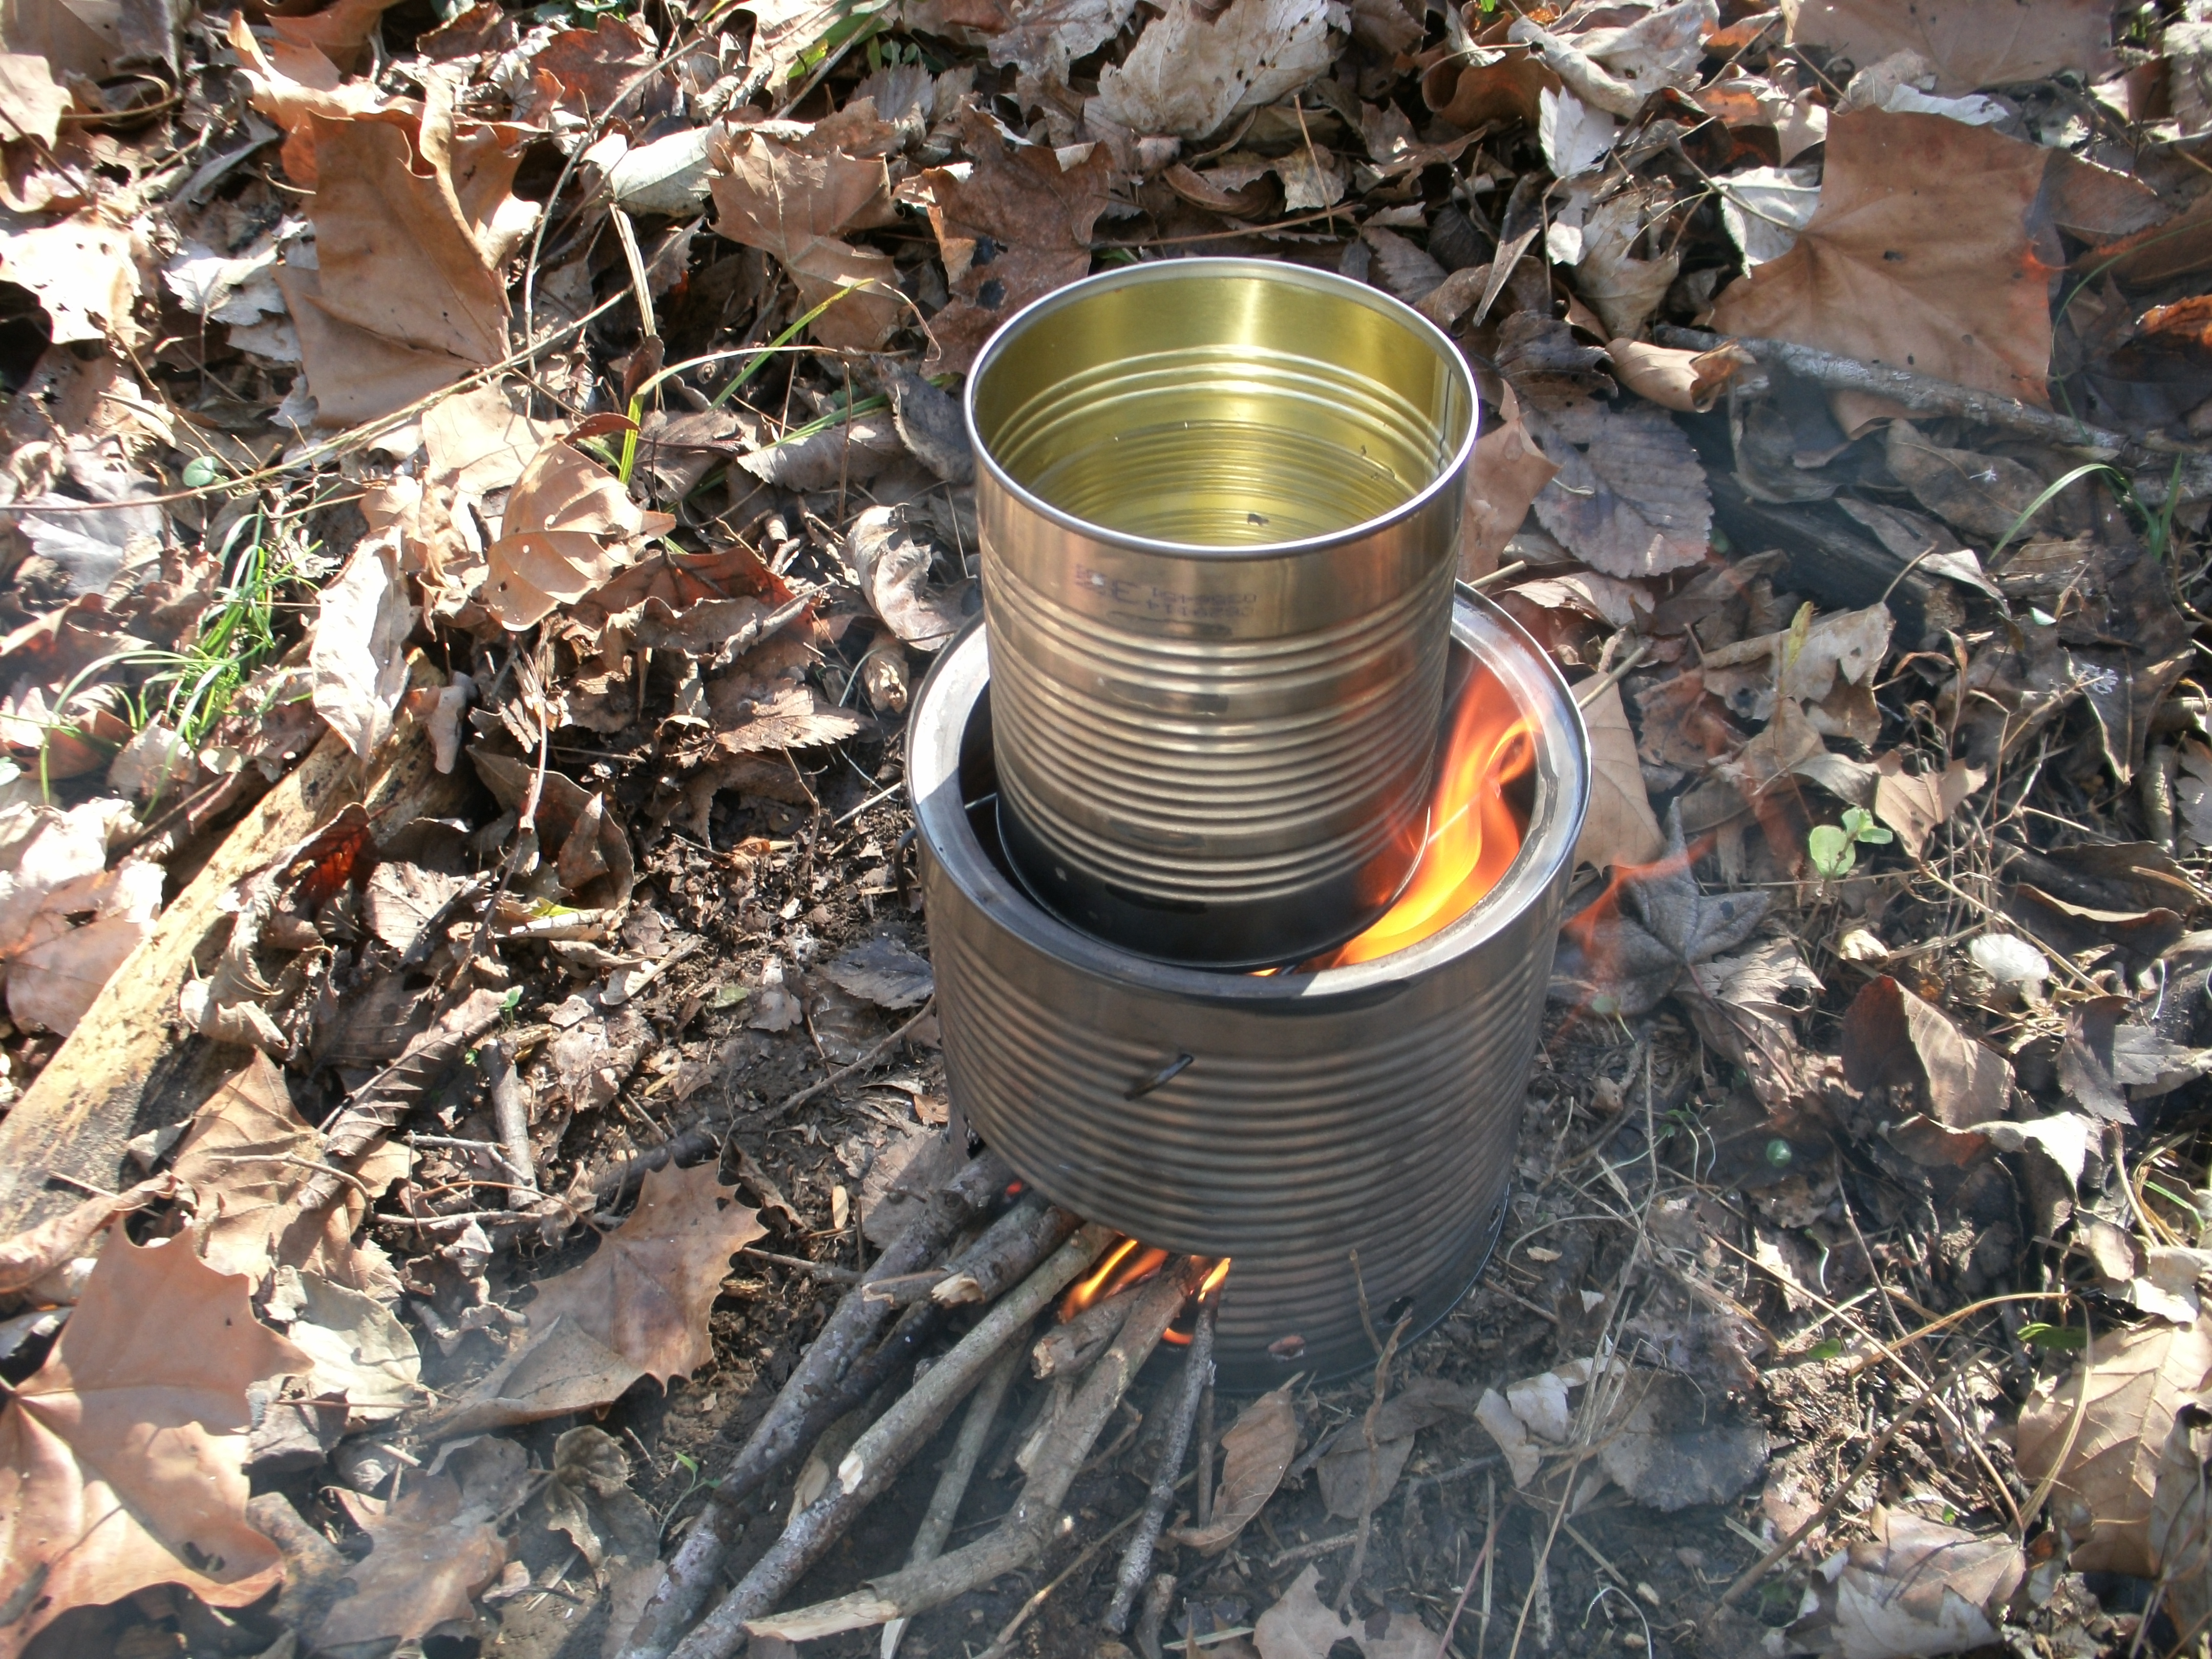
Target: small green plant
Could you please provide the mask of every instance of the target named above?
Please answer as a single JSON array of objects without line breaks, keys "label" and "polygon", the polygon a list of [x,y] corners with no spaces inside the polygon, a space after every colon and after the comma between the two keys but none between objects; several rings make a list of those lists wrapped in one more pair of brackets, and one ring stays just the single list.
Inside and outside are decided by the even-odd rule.
[{"label": "small green plant", "polygon": [[1857,844],[1884,845],[1894,840],[1893,831],[1876,823],[1869,811],[1856,806],[1844,811],[1840,826],[1816,825],[1808,836],[1808,854],[1817,873],[1825,880],[1836,880],[1856,867]]},{"label": "small green plant", "polygon": [[2067,1352],[2080,1351],[2087,1346],[2087,1333],[2082,1329],[2035,1322],[2022,1323],[2018,1332],[2021,1340],[2028,1346],[2050,1350]]}]

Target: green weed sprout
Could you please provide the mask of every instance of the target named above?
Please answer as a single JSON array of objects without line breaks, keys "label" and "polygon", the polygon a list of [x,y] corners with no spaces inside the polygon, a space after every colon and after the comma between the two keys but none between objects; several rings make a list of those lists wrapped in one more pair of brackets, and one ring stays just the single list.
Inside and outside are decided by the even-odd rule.
[{"label": "green weed sprout", "polygon": [[1853,806],[1844,811],[1840,827],[1825,824],[1814,827],[1808,837],[1808,854],[1815,870],[1824,880],[1836,880],[1855,868],[1857,844],[1881,845],[1893,841],[1893,831],[1878,824],[1865,809]]}]

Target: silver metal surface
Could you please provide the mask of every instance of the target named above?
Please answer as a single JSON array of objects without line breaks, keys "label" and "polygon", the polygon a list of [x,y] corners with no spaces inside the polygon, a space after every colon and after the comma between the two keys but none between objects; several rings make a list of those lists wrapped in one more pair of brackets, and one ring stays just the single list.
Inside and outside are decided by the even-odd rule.
[{"label": "silver metal surface", "polygon": [[1363,284],[1278,262],[1206,258],[1133,266],[1070,285],[1017,315],[986,346],[968,383],[968,420],[977,457],[983,605],[994,635],[999,765],[1010,850],[1032,891],[1058,914],[1127,948],[1164,960],[1237,967],[1297,959],[1352,935],[1388,906],[1419,854],[1443,687],[1465,465],[1475,435],[1474,391],[1456,347],[1419,314]]},{"label": "silver metal surface", "polygon": [[1528,829],[1519,856],[1491,894],[1441,932],[1400,952],[1351,967],[1261,977],[1162,964],[1076,932],[1028,898],[995,847],[991,644],[977,629],[945,648],[911,714],[909,744],[929,925],[950,1084],[969,1121],[1016,1170],[1063,1206],[1164,1248],[1235,1259],[1219,1315],[1219,1359],[1224,1387],[1266,1388],[1298,1369],[1336,1374],[1374,1361],[1360,1322],[1352,1250],[1378,1323],[1405,1303],[1422,1328],[1449,1312],[1480,1267],[1505,1194],[1559,918],[1589,791],[1586,733],[1558,673],[1518,628],[1487,605],[1462,600],[1455,613],[1455,669],[1478,659],[1504,681],[1536,731]]}]

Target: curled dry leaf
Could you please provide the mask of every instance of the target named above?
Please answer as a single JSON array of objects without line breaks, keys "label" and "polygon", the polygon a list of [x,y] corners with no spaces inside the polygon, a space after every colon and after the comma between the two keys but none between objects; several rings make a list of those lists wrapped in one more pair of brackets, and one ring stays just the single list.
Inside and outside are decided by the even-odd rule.
[{"label": "curled dry leaf", "polygon": [[1842,1061],[1847,1080],[1860,1090],[1884,1085],[1914,1090],[1928,1115],[1949,1129],[1965,1129],[1978,1122],[2005,1116],[2011,1088],[2011,1068],[2002,1055],[1960,1031],[1942,1012],[1885,975],[1861,990],[1846,1013],[1842,1035]]},{"label": "curled dry leaf", "polygon": [[323,589],[307,659],[314,678],[313,706],[356,755],[364,759],[391,732],[395,712],[407,687],[406,641],[416,620],[399,567],[398,537],[389,532],[362,540],[341,573]]},{"label": "curled dry leaf", "polygon": [[966,622],[965,615],[945,595],[929,591],[928,580],[934,555],[931,542],[914,531],[904,507],[870,507],[856,518],[848,542],[848,557],[860,578],[860,586],[884,622],[902,640],[922,651],[935,652],[945,645]]},{"label": "curled dry leaf", "polygon": [[[2046,269],[2033,254],[2027,219],[2045,173],[2045,151],[1940,116],[1863,112],[1836,117],[1831,124],[1819,207],[1787,253],[1758,267],[1717,296],[1715,326],[1736,336],[1773,337],[2005,394],[2041,407],[2051,351]],[[1887,407],[1860,397],[1838,406],[1847,432],[1861,426]]]},{"label": "curled dry leaf", "polygon": [[1498,422],[1478,436],[1467,473],[1459,559],[1460,579],[1472,580],[1497,569],[1508,542],[1522,526],[1531,505],[1560,470],[1536,445],[1523,418],[1517,396],[1510,384],[1504,386]]},{"label": "curled dry leaf", "polygon": [[1847,1659],[1929,1659],[1993,1645],[1998,1634],[1996,1623],[2026,1573],[2026,1560],[2018,1542],[2006,1536],[1985,1537],[1878,1505],[1872,1515],[1873,1538],[1853,1544],[1823,1565],[1833,1585],[1828,1649]]},{"label": "curled dry leaf", "polygon": [[48,315],[54,343],[105,340],[111,332],[126,344],[136,345],[144,336],[134,313],[142,287],[132,230],[87,213],[53,223],[12,230],[0,246],[0,275],[33,293]]},{"label": "curled dry leaf", "polygon": [[1286,1384],[1249,1403],[1221,1439],[1224,1462],[1211,1522],[1206,1527],[1181,1526],[1170,1534],[1172,1540],[1207,1555],[1217,1554],[1229,1547],[1273,1496],[1296,1455],[1298,1435],[1296,1409],[1291,1399],[1291,1385]]},{"label": "curled dry leaf", "polygon": [[1660,856],[1666,842],[1651,808],[1632,732],[1618,685],[1607,686],[1582,712],[1589,738],[1592,778],[1590,805],[1574,854],[1574,862],[1603,869],[1648,864]]},{"label": "curled dry leaf", "polygon": [[1894,751],[1879,757],[1873,809],[1875,816],[1896,832],[1904,848],[1912,857],[1918,858],[1929,836],[1984,783],[1988,774],[1960,760],[1951,761],[1942,772],[1913,776],[1904,773],[1902,757]]},{"label": "curled dry leaf", "polygon": [[70,1608],[109,1603],[157,1584],[179,1584],[214,1607],[236,1607],[258,1600],[282,1575],[276,1549],[246,1520],[249,1386],[270,1376],[306,1374],[307,1356],[252,1318],[246,1279],[212,1272],[181,1240],[141,1247],[112,1232],[67,1324],[40,1371],[16,1389],[0,1418],[0,1602],[16,1616],[0,1630],[0,1654],[13,1659],[45,1626]]},{"label": "curled dry leaf", "polygon": [[636,539],[665,533],[676,525],[672,515],[638,508],[614,474],[567,442],[556,442],[542,449],[514,483],[501,524],[501,534],[488,550],[489,568],[484,587],[484,605],[504,627],[519,631],[544,618],[559,603],[578,600],[610,579],[629,561]]}]

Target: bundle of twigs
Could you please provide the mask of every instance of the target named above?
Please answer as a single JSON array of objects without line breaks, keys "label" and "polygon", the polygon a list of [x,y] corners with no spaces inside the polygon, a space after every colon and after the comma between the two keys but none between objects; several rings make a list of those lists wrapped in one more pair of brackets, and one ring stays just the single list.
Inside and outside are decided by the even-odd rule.
[{"label": "bundle of twigs", "polygon": [[[1011,1174],[988,1153],[954,1176],[841,1303],[744,1445],[724,1468],[620,1652],[623,1659],[724,1659],[758,1633],[797,1640],[887,1623],[884,1654],[891,1655],[907,1620],[1039,1559],[1059,1528],[1061,1505],[1135,1376],[1200,1285],[1210,1263],[1163,1259],[1154,1273],[1037,1339],[1036,1325],[1107,1252],[1114,1234],[1079,1222],[1030,1194],[1008,1204]],[[842,1598],[777,1616],[771,1612],[965,1402],[968,1409],[904,1567]],[[781,1534],[711,1610],[700,1616],[724,1569],[743,1501],[807,1455],[833,1421],[865,1409],[876,1413],[832,1471],[823,1491],[794,1510]],[[1036,1376],[1048,1380],[1042,1418],[1019,1452],[1026,1483],[1012,1511],[986,1536],[947,1553],[943,1547],[1025,1355]],[[1170,1508],[1211,1365],[1212,1307],[1201,1298],[1188,1368],[1152,1492],[1125,1552],[1112,1620],[1125,1622]],[[973,1322],[902,1390],[890,1386],[954,1317]]]}]

